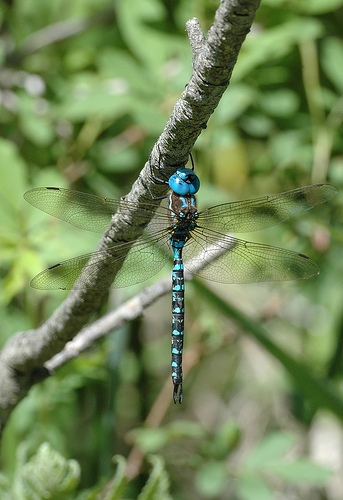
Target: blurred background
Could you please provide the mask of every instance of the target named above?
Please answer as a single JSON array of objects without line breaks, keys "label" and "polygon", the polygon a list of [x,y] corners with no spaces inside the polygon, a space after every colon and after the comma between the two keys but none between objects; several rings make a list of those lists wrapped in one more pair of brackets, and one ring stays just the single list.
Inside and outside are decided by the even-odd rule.
[{"label": "blurred background", "polygon": [[[252,320],[282,352],[277,360],[272,349],[236,322],[207,299],[195,282],[186,284],[185,365],[184,404],[173,406],[171,382],[167,403],[162,404],[147,428],[145,419],[170,376],[170,349],[171,295],[167,295],[146,310],[144,316],[112,334],[32,390],[13,413],[4,434],[1,456],[1,498],[44,498],[37,493],[43,478],[38,473],[32,481],[32,495],[20,496],[29,475],[22,473],[45,441],[64,464],[71,480],[60,498],[88,498],[116,472],[111,457],[117,453],[130,459],[132,451],[159,454],[159,496],[143,496],[139,498],[208,499],[342,499],[343,482],[343,380],[342,193],[330,202],[268,230],[246,236],[250,240],[287,248],[311,256],[321,267],[321,275],[302,282],[237,285],[205,284],[215,302],[216,295]],[[116,199],[129,192],[192,72],[192,58],[185,27],[186,20],[196,16],[206,34],[220,2],[212,0],[49,0],[0,0],[0,179],[0,341],[2,346],[15,332],[36,327],[49,317],[68,294],[62,291],[44,292],[30,289],[29,280],[45,267],[95,249],[99,236],[76,229],[29,206],[23,198],[24,191],[37,186],[59,186]],[[313,183],[329,182],[341,189],[343,182],[343,40],[343,0],[263,0],[251,31],[242,48],[229,88],[194,148],[195,169],[202,183],[198,198],[200,208],[236,200],[277,193]],[[158,467],[145,462],[119,498],[138,498]],[[146,284],[113,291],[94,320],[144,288]],[[299,385],[281,359],[291,355],[299,374]],[[305,388],[301,370],[313,377]],[[76,459],[80,467],[73,468],[66,459]],[[16,488],[17,496],[4,496]]]}]

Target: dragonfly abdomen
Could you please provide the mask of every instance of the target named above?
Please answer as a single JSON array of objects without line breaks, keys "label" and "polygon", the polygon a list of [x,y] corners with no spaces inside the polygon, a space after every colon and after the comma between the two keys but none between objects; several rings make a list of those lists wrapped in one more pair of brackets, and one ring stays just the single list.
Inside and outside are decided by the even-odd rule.
[{"label": "dragonfly abdomen", "polygon": [[196,220],[198,216],[196,201],[194,194],[197,191],[199,180],[195,186],[191,183],[186,185],[186,180],[191,180],[194,182],[195,173],[184,168],[182,174],[187,174],[184,180],[176,176],[178,180],[177,186],[171,183],[173,191],[169,199],[169,219],[171,223],[169,234],[170,243],[174,253],[173,269],[172,274],[172,335],[171,350],[172,358],[171,362],[172,366],[172,379],[174,387],[173,394],[174,402],[182,403],[183,396],[182,385],[182,360],[184,328],[184,272],[182,254],[183,247],[190,238],[192,230],[196,228]]},{"label": "dragonfly abdomen", "polygon": [[171,361],[172,371],[172,379],[174,387],[173,395],[175,404],[178,400],[182,404],[182,360],[183,346],[184,324],[184,275],[182,257],[182,246],[176,246],[174,249],[174,260],[172,274],[172,332],[171,351],[172,357]]}]

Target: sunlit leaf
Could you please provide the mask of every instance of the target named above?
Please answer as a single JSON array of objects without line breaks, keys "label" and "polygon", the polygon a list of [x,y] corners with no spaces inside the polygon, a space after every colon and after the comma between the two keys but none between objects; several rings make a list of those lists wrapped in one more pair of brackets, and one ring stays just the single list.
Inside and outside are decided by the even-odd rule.
[{"label": "sunlit leaf", "polygon": [[316,485],[323,485],[332,475],[332,471],[316,464],[304,458],[293,461],[285,461],[281,463],[276,463],[271,466],[270,470],[284,480],[293,484],[298,484],[300,483]]},{"label": "sunlit leaf", "polygon": [[266,464],[274,463],[275,460],[283,456],[289,449],[294,443],[294,439],[289,435],[279,432],[274,433],[270,434],[257,446],[253,450],[245,462],[247,466],[252,467],[260,467]]},{"label": "sunlit leaf", "polygon": [[271,500],[273,497],[273,490],[268,484],[265,479],[258,474],[245,474],[237,480],[237,486],[238,498],[241,500]]},{"label": "sunlit leaf", "polygon": [[199,470],[196,476],[196,485],[197,489],[201,495],[207,498],[216,498],[222,494],[225,490],[227,488],[229,477],[228,471],[225,462],[214,462],[203,465]]},{"label": "sunlit leaf", "polygon": [[343,40],[336,38],[328,38],[323,41],[323,45],[321,53],[321,61],[325,72],[327,76],[340,92],[341,93],[343,89]]}]

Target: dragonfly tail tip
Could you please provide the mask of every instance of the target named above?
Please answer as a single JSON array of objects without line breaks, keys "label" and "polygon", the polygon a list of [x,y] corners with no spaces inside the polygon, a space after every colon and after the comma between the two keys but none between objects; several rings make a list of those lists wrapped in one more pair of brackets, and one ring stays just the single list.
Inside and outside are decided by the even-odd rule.
[{"label": "dragonfly tail tip", "polygon": [[174,384],[173,398],[175,405],[178,401],[180,405],[181,403],[182,405],[183,395],[182,383],[174,383]]}]

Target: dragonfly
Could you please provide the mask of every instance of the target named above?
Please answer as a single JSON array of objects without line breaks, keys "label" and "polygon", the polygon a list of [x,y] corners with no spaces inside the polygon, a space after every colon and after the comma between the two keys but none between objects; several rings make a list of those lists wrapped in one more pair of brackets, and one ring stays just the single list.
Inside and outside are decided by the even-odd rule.
[{"label": "dragonfly", "polygon": [[[136,204],[123,200],[116,200],[56,187],[39,187],[27,191],[24,196],[31,205],[79,228],[103,233],[119,209],[121,215],[129,214],[134,208],[136,221],[146,227],[142,236],[135,240],[119,243],[111,248],[79,256],[54,265],[41,272],[31,280],[31,287],[39,289],[82,289],[86,287],[86,282],[96,274],[99,264],[108,259],[109,251],[113,263],[122,264],[111,287],[125,287],[144,281],[159,272],[170,258],[170,251],[173,257],[172,282],[171,369],[174,402],[183,403],[183,389],[182,359],[184,330],[184,269],[203,278],[222,283],[243,283],[305,279],[319,274],[319,266],[304,254],[268,245],[250,242],[234,237],[232,233],[243,233],[264,229],[282,222],[295,215],[329,200],[339,192],[334,186],[327,184],[315,184],[291,190],[280,194],[221,204],[198,212],[195,196],[200,186],[200,181],[193,169],[181,167],[168,180],[159,182],[167,182],[171,190],[167,206],[145,203]],[[213,260],[216,251],[221,255]],[[97,282],[96,288],[102,288],[102,284]]]}]

